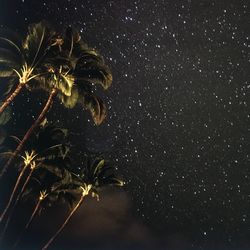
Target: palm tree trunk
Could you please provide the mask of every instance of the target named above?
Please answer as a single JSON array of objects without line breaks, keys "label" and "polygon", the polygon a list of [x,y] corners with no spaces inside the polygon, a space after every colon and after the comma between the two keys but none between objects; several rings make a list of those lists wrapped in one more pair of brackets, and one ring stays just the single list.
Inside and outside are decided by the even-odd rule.
[{"label": "palm tree trunk", "polygon": [[26,179],[25,183],[24,183],[20,192],[17,197],[15,205],[17,202],[18,202],[21,196],[21,195],[25,189],[33,173],[34,169],[35,168],[32,168],[29,174]]},{"label": "palm tree trunk", "polygon": [[54,236],[50,238],[50,239],[47,243],[42,249],[42,250],[46,250],[49,246],[55,239],[60,233],[64,228],[65,227],[72,216],[77,210],[79,208],[83,201],[83,199],[85,196],[86,195],[82,195],[80,199],[74,208],[70,213],[62,225],[54,235]]},{"label": "palm tree trunk", "polygon": [[20,234],[18,238],[13,247],[14,249],[17,246],[26,230],[27,230],[29,226],[33,220],[40,206],[42,200],[40,199],[38,199],[38,201],[35,207],[29,220],[25,227]]},{"label": "palm tree trunk", "polygon": [[28,176],[27,176],[25,181],[23,185],[21,190],[18,195],[13,206],[13,210],[14,209],[19,200],[21,196],[21,195],[25,189],[33,173],[34,169],[34,168],[30,170],[32,171],[30,171]]},{"label": "palm tree trunk", "polygon": [[23,184],[22,188],[17,197],[15,200],[14,205],[12,207],[6,222],[5,225],[2,235],[3,238],[4,236],[4,235],[8,227],[8,225],[10,221],[15,208],[18,203],[19,199],[20,199],[21,195],[26,187],[31,177],[34,170],[34,167],[30,172],[26,179],[25,183]]},{"label": "palm tree trunk", "polygon": [[7,169],[12,162],[22,149],[24,145],[29,138],[32,134],[36,128],[37,128],[44,118],[46,114],[51,106],[53,102],[53,99],[54,97],[57,93],[56,89],[53,89],[50,94],[48,99],[44,107],[39,116],[35,121],[33,124],[26,133],[16,149],[13,154],[7,162],[3,168],[0,174],[0,178],[4,175],[7,170]]},{"label": "palm tree trunk", "polygon": [[14,187],[8,202],[3,212],[0,217],[0,222],[2,221],[9,208],[11,204],[16,191],[18,187],[22,177],[25,171],[27,166],[24,166],[22,170],[19,175]]},{"label": "palm tree trunk", "polygon": [[33,220],[35,215],[36,215],[37,212],[40,206],[42,200],[40,199],[39,199],[36,205],[30,218],[27,224],[26,223],[25,229],[28,229],[29,226]]},{"label": "palm tree trunk", "polygon": [[23,83],[19,83],[14,91],[15,92],[11,92],[13,93],[9,95],[11,96],[8,96],[1,106],[0,109],[0,115],[5,109],[13,100],[19,93],[24,85]]}]

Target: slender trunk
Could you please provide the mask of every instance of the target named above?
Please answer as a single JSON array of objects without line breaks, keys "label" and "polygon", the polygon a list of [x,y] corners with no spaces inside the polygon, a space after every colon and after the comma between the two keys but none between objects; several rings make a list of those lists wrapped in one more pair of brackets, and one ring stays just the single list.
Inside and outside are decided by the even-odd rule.
[{"label": "slender trunk", "polygon": [[13,248],[17,247],[17,246],[19,243],[23,235],[28,228],[31,223],[33,220],[40,206],[42,200],[40,199],[38,199],[38,201],[35,207],[29,220],[25,227],[20,234],[13,247]]},{"label": "slender trunk", "polygon": [[40,206],[42,200],[40,199],[39,199],[36,205],[30,218],[27,224],[26,223],[25,229],[28,229],[29,226],[33,220],[35,215],[36,215],[37,212]]},{"label": "slender trunk", "polygon": [[0,178],[4,175],[7,170],[7,169],[12,162],[18,154],[19,154],[23,147],[26,142],[32,134],[36,128],[37,128],[44,118],[50,107],[52,105],[53,99],[57,92],[56,89],[53,89],[50,94],[48,99],[45,105],[38,118],[37,118],[33,124],[26,133],[16,149],[13,154],[7,162],[3,168],[0,174]]},{"label": "slender trunk", "polygon": [[19,83],[14,91],[15,92],[11,92],[13,93],[9,95],[3,103],[0,108],[0,115],[5,109],[13,100],[19,93],[24,85],[23,83]]},{"label": "slender trunk", "polygon": [[4,226],[4,230],[3,228],[0,239],[0,242],[4,241],[3,240],[7,229],[10,221],[10,217],[9,217],[6,222]]},{"label": "slender trunk", "polygon": [[15,205],[16,205],[20,198],[28,183],[33,173],[34,169],[33,167],[30,171],[29,175],[28,175],[24,184],[23,185],[21,190],[16,199]]},{"label": "slender trunk", "polygon": [[22,170],[19,175],[14,187],[8,202],[3,212],[0,217],[0,221],[1,223],[3,219],[9,208],[11,204],[16,191],[18,187],[22,177],[27,167],[28,166],[24,166]]},{"label": "slender trunk", "polygon": [[25,189],[31,177],[34,170],[34,167],[30,172],[26,179],[25,183],[23,184],[22,188],[17,197],[15,200],[14,205],[12,207],[6,222],[4,228],[1,238],[3,238],[7,229],[13,213],[15,208],[18,203],[19,199],[20,199],[21,195]]},{"label": "slender trunk", "polygon": [[16,199],[15,200],[15,204],[14,202],[13,209],[14,209],[20,199],[20,198],[28,183],[33,173],[34,169],[35,168],[31,169],[31,170],[26,178],[26,179],[21,189],[21,190],[18,195]]},{"label": "slender trunk", "polygon": [[72,216],[77,210],[79,208],[83,201],[83,199],[85,196],[86,195],[82,195],[80,199],[74,208],[70,213],[62,225],[54,235],[54,236],[50,238],[50,239],[47,243],[42,249],[42,250],[46,250],[55,239],[60,233],[64,228],[65,227]]}]

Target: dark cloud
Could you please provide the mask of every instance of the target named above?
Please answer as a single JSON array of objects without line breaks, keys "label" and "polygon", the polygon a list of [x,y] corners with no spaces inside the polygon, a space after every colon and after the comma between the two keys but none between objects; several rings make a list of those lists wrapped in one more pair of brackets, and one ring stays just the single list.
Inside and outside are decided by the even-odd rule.
[{"label": "dark cloud", "polygon": [[[100,202],[90,197],[87,197],[81,207],[73,217],[65,229],[57,240],[57,245],[69,245],[86,246],[86,242],[97,247],[104,246],[108,247],[123,246],[134,247],[132,246],[143,247],[151,245],[155,239],[148,227],[132,215],[132,204],[128,194],[124,192],[116,192],[108,190],[105,190],[100,197]],[[49,231],[51,235],[56,231],[55,227],[41,221],[35,228],[47,236]],[[66,213],[62,210],[57,212],[57,218],[55,218],[55,214],[51,212],[48,216],[50,216],[49,221],[53,220],[55,224],[60,225],[66,217]]]}]

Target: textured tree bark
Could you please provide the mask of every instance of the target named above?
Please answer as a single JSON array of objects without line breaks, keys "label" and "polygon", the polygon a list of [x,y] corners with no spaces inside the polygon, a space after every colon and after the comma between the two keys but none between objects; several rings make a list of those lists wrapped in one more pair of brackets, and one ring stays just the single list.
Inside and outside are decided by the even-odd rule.
[{"label": "textured tree bark", "polygon": [[12,94],[5,100],[0,108],[0,115],[5,109],[13,100],[19,93],[24,85],[25,84],[19,83],[18,85]]}]

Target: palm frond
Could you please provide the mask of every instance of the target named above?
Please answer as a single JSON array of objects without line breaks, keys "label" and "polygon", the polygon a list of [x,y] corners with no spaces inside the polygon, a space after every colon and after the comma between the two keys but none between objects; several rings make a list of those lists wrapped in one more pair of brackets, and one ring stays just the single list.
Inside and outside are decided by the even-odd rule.
[{"label": "palm frond", "polygon": [[41,59],[48,50],[49,48],[52,44],[52,38],[55,34],[55,32],[49,27],[47,23],[43,22],[33,24],[28,27],[28,33],[23,43],[23,47],[25,51],[26,59],[27,63],[32,67]]},{"label": "palm frond", "polygon": [[6,152],[4,152],[0,153],[0,158],[2,158],[6,159],[7,157],[7,159],[14,155],[14,152],[10,151]]},{"label": "palm frond", "polygon": [[106,116],[106,107],[103,101],[99,98],[91,94],[85,93],[85,94],[83,97],[83,104],[85,108],[89,110],[96,125],[100,125],[102,123]]},{"label": "palm frond", "polygon": [[71,96],[67,96],[59,92],[57,96],[59,99],[63,104],[66,108],[70,108],[70,109],[74,107],[77,103],[79,99],[79,94],[78,90],[74,85],[73,88],[71,90]]},{"label": "palm frond", "polygon": [[[0,70],[6,71],[7,70],[12,72],[13,75],[13,69],[19,67],[20,65],[20,61],[18,57],[10,50],[4,48],[0,48]],[[0,75],[1,77],[5,77],[7,76],[2,76]]]},{"label": "palm frond", "polygon": [[107,65],[103,64],[97,63],[93,61],[86,62],[84,59],[80,58],[77,63],[76,66],[74,74],[75,74],[76,78],[80,81],[82,80],[90,82],[93,84],[100,84],[104,89],[108,89],[111,85],[113,80],[111,72]]},{"label": "palm frond", "polygon": [[22,46],[22,39],[17,33],[12,30],[11,30],[6,27],[1,27],[0,30],[0,47],[3,48],[7,49],[11,51],[15,54],[21,58],[23,58],[22,55],[23,55]]},{"label": "palm frond", "polygon": [[11,135],[10,138],[15,139],[13,140],[19,144],[21,142],[20,138],[16,137],[18,136]]},{"label": "palm frond", "polygon": [[101,171],[101,169],[105,166],[104,163],[105,165],[105,160],[103,159],[100,160],[99,159],[96,166],[94,166],[93,175],[98,175]]},{"label": "palm frond", "polygon": [[57,79],[54,83],[54,85],[59,91],[60,92],[66,96],[71,96],[72,90],[73,85],[75,80],[74,76],[69,74],[60,74]]},{"label": "palm frond", "polygon": [[111,177],[109,178],[105,178],[100,181],[101,186],[106,185],[120,186],[124,186],[124,182],[118,179],[118,178]]},{"label": "palm frond", "polygon": [[79,33],[74,29],[71,27],[67,27],[67,28],[64,35],[63,39],[64,43],[63,44],[62,49],[67,52],[67,56],[70,57],[71,57],[73,52],[75,48],[75,45],[80,41],[81,37]]},{"label": "palm frond", "polygon": [[115,167],[109,164],[103,159],[97,158],[97,159],[89,161],[88,161],[83,165],[79,175],[79,177],[84,183],[91,184],[92,186],[92,192],[94,192],[94,196],[98,197],[98,192],[97,190],[102,187],[107,185],[122,186],[124,185],[124,182],[118,178],[117,177],[114,172],[115,171]]}]

